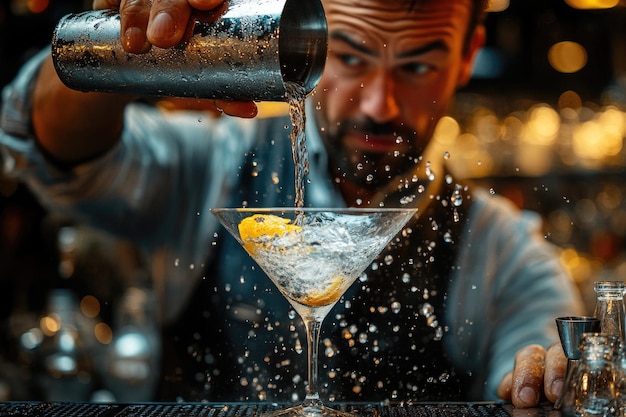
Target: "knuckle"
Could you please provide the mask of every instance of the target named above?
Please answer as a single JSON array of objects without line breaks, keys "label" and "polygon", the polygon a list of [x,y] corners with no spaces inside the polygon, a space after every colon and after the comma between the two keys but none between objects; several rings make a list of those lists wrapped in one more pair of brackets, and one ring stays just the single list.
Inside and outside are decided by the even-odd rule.
[{"label": "knuckle", "polygon": [[120,11],[124,13],[131,13],[129,14],[138,13],[145,13],[147,9],[149,11],[150,3],[148,0],[122,0],[120,4]]}]

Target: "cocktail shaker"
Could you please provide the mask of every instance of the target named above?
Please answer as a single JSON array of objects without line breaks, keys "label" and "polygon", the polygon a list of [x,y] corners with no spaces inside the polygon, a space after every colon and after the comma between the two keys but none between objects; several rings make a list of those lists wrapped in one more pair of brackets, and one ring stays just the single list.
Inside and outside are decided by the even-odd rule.
[{"label": "cocktail shaker", "polygon": [[317,85],[325,63],[327,48],[327,28],[324,10],[319,0],[230,0],[223,14],[213,19],[194,19],[189,38],[177,46],[165,49],[154,47],[144,54],[127,53],[122,47],[120,39],[120,16],[117,11],[101,10],[70,14],[61,19],[54,30],[52,42],[52,55],[56,71],[65,85],[76,90],[126,93],[147,96],[159,96],[205,98],[244,101],[285,101],[287,94],[286,83],[299,83],[308,95]]}]

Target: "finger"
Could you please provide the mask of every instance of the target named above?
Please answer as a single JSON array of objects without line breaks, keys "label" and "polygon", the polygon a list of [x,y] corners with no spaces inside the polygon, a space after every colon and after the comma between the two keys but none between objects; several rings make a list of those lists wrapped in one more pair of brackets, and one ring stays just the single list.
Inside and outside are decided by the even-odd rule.
[{"label": "finger", "polygon": [[120,4],[121,34],[120,34],[123,47],[126,51],[134,53],[140,53],[148,51],[151,46],[146,37],[146,31],[150,14],[150,0],[122,0]]},{"label": "finger", "polygon": [[92,9],[96,10],[109,9],[115,9],[115,10],[119,9],[120,4],[121,0],[94,0],[92,3]]},{"label": "finger", "polygon": [[233,116],[244,118],[252,118],[257,115],[258,109],[254,102],[240,102],[228,101],[216,100],[215,103],[218,109],[224,113],[228,115]]},{"label": "finger", "polygon": [[503,378],[500,384],[497,389],[497,396],[503,400],[507,401],[511,401],[511,395],[513,376],[513,372],[508,372]]},{"label": "finger", "polygon": [[547,349],[545,360],[544,385],[544,390],[546,397],[549,401],[554,403],[560,395],[562,391],[567,369],[567,359],[560,344],[561,343],[555,343]]},{"label": "finger", "polygon": [[158,105],[163,108],[169,110],[180,110],[203,111],[209,112],[215,115],[227,114],[231,116],[246,118],[251,118],[257,115],[258,110],[255,102],[239,102],[210,99],[181,98],[171,97],[165,97],[158,100]]},{"label": "finger", "polygon": [[189,0],[189,3],[192,8],[199,10],[206,11],[214,9],[221,5],[225,1],[223,0]]},{"label": "finger", "polygon": [[182,40],[189,22],[189,18],[191,13],[191,7],[187,0],[153,0],[146,34],[149,42],[153,45],[163,48],[168,48],[177,45]]},{"label": "finger", "polygon": [[517,352],[515,361],[511,394],[511,401],[515,407],[523,408],[534,407],[538,404],[542,390],[545,364],[545,352],[544,348],[538,345],[530,345]]}]

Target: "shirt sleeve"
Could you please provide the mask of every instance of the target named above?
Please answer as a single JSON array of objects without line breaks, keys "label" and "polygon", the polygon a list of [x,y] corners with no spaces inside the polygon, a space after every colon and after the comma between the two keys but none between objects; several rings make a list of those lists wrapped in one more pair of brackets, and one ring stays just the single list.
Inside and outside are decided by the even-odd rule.
[{"label": "shirt sleeve", "polygon": [[554,319],[559,316],[582,314],[584,308],[577,289],[560,261],[558,248],[545,240],[540,232],[541,220],[536,213],[518,210],[508,201],[500,197],[487,195],[485,191],[479,191],[475,196],[459,262],[458,272],[454,279],[450,294],[448,315],[451,325],[450,337],[447,345],[453,358],[471,373],[474,381],[472,396],[476,399],[497,400],[496,390],[504,375],[513,369],[515,353],[521,348],[533,344],[538,344],[546,348],[559,340]]},{"label": "shirt sleeve", "polygon": [[32,85],[38,70],[49,51],[44,50],[25,65],[12,83],[4,89],[0,127],[0,148],[3,173],[25,183],[47,209],[77,222],[92,226],[131,241],[139,247],[151,263],[166,304],[164,316],[173,317],[193,286],[192,277],[200,276],[218,226],[217,220],[208,212],[210,208],[224,205],[226,197],[237,184],[242,157],[256,140],[255,121],[226,117],[215,117],[207,113],[166,111],[144,103],[132,103],[126,108],[123,131],[118,144],[101,157],[69,169],[59,169],[42,154],[33,135],[30,118]]}]

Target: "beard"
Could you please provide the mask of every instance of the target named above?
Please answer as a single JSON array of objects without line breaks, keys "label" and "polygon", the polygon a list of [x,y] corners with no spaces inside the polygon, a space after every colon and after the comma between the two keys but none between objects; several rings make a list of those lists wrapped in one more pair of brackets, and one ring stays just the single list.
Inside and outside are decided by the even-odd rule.
[{"label": "beard", "polygon": [[[362,188],[373,191],[386,186],[392,181],[404,177],[412,177],[415,166],[420,163],[420,156],[423,150],[419,145],[420,141],[416,132],[406,126],[394,123],[377,123],[368,118],[361,120],[346,120],[342,121],[330,129],[328,124],[320,124],[323,129],[321,136],[329,155],[331,175],[340,181],[348,181]],[[386,146],[386,150],[382,151],[360,147],[350,146],[348,139],[351,135],[358,135],[362,137],[380,137],[395,138],[395,144]]]}]

